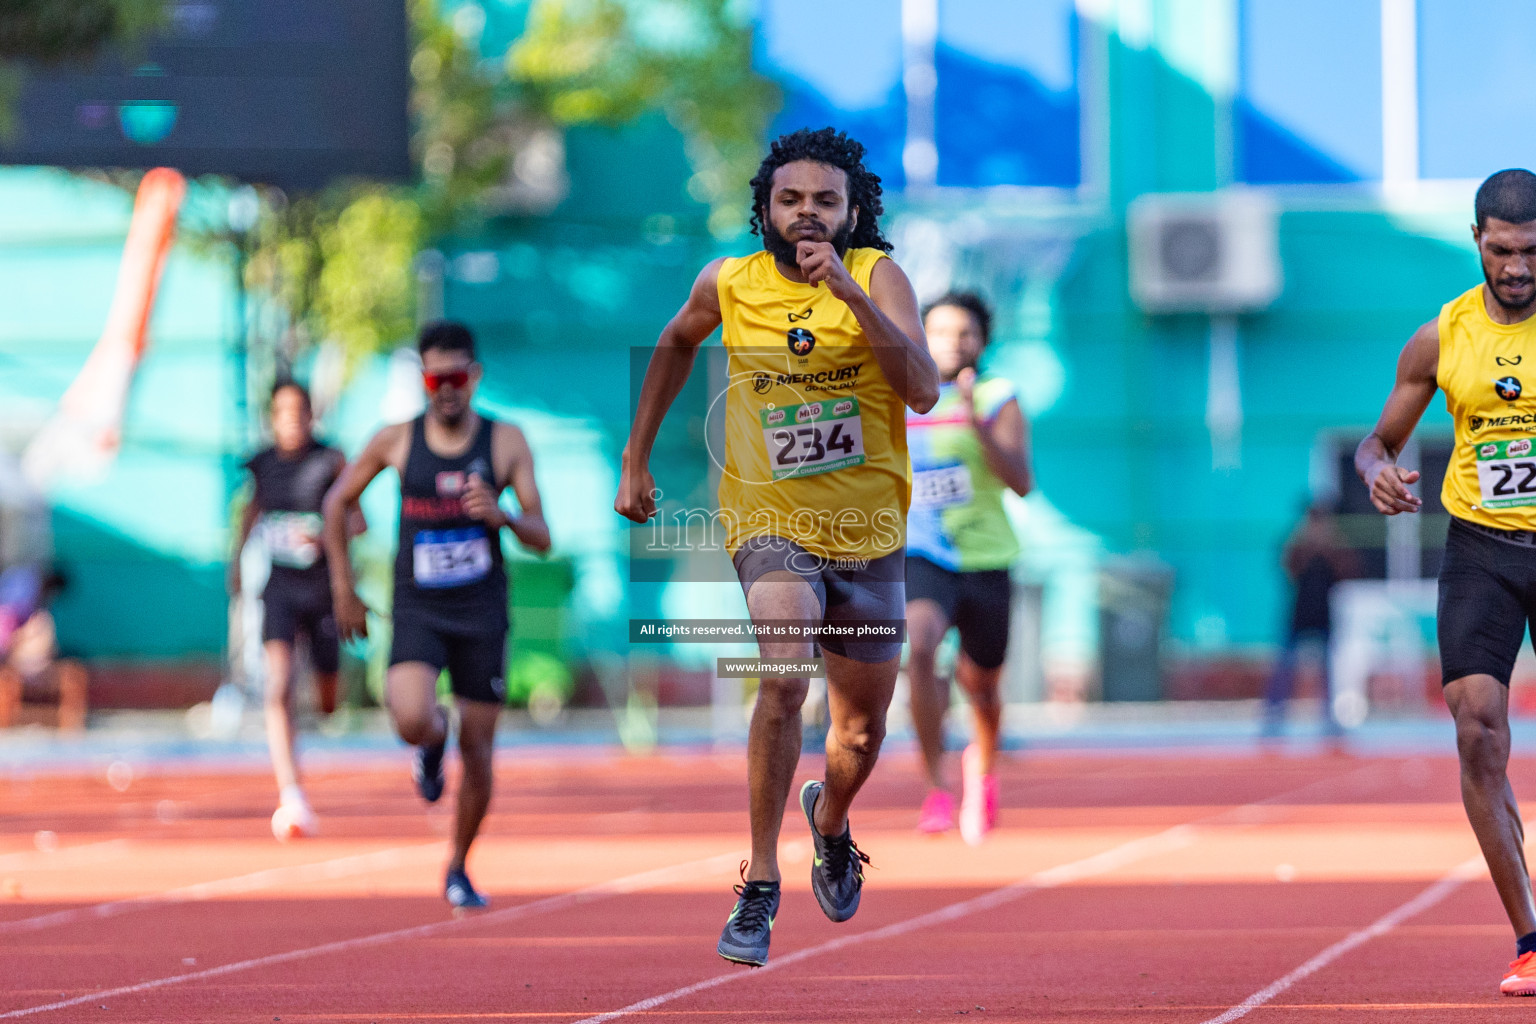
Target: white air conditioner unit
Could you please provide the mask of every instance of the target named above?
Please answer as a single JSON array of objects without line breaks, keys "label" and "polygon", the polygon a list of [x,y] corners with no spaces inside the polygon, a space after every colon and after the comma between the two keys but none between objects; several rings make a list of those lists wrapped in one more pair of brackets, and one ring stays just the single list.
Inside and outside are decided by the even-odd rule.
[{"label": "white air conditioner unit", "polygon": [[1282,283],[1277,238],[1277,209],[1265,194],[1242,189],[1207,193],[1149,194],[1132,201],[1127,216],[1132,297],[1143,310],[1153,313],[1242,313],[1264,309],[1279,295]]}]

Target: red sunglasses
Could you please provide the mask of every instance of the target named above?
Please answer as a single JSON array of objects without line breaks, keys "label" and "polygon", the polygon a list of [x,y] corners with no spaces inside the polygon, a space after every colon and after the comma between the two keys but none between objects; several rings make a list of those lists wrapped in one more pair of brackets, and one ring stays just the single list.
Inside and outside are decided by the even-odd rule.
[{"label": "red sunglasses", "polygon": [[449,385],[458,389],[462,389],[467,386],[470,378],[470,371],[461,369],[440,373],[423,372],[423,381],[426,389],[430,392],[435,392],[444,385]]}]

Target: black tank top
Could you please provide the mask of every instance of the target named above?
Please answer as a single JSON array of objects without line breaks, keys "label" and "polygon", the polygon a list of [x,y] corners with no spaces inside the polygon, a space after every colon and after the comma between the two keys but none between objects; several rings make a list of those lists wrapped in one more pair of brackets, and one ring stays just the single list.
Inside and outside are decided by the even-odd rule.
[{"label": "black tank top", "polygon": [[396,613],[433,615],[447,630],[507,629],[508,590],[499,534],[465,513],[460,500],[473,473],[495,488],[491,446],[494,422],[482,415],[475,438],[463,454],[448,458],[432,452],[426,444],[424,417],[412,422],[410,446],[401,477],[401,511],[394,574]]},{"label": "black tank top", "polygon": [[342,452],[313,440],[303,450],[285,455],[272,446],[259,452],[245,464],[255,480],[255,502],[262,511],[259,525],[272,560],[269,586],[298,586],[330,592],[321,534],[323,497],[346,463]]}]

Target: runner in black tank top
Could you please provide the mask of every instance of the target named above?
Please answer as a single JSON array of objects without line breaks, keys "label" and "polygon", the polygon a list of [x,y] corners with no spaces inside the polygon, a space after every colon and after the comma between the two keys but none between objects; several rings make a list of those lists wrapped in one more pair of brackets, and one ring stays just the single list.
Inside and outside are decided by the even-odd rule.
[{"label": "runner in black tank top", "polygon": [[[397,626],[401,614],[458,635],[504,634],[508,628],[508,590],[499,535],[464,510],[462,500],[472,476],[491,481],[493,420],[480,416],[478,430],[467,451],[454,457],[438,455],[426,445],[424,415],[411,423],[409,449],[401,479],[401,509],[394,572],[394,603]],[[480,699],[502,699],[501,692]],[[489,684],[500,686],[499,677]]]},{"label": "runner in black tank top", "polygon": [[[495,722],[504,698],[508,590],[501,549],[502,527],[509,527],[522,544],[542,553],[550,544],[526,442],[518,428],[479,416],[469,406],[480,373],[470,332],[460,324],[439,321],[422,328],[420,346],[428,408],[422,418],[379,431],[326,497],[324,533],[340,635],[367,635],[366,609],[357,596],[346,549],[345,518],[371,480],[389,466],[400,474],[402,503],[394,578],[393,634],[385,697],[398,734],[418,748],[412,772],[420,793],[429,803],[441,798],[449,718],[436,701],[437,676],[446,668],[459,711],[459,746],[464,763],[445,896],[456,910],[486,906],[464,872],[465,859],[490,803]],[[498,498],[510,486],[522,511],[513,517],[499,507]]]},{"label": "runner in black tank top", "polygon": [[271,821],[275,836],[283,840],[315,835],[319,824],[301,789],[294,747],[293,699],[294,651],[299,638],[305,638],[316,679],[320,710],[327,715],[336,708],[338,641],[321,535],[323,497],[346,463],[341,452],[314,440],[309,396],[301,385],[287,380],[274,387],[270,408],[274,445],[259,452],[245,464],[254,481],[254,493],[244,512],[231,562],[231,594],[240,595],[239,562],[250,534],[259,526],[272,566],[263,594],[262,636],[266,665],[265,713],[267,737],[281,802]]}]

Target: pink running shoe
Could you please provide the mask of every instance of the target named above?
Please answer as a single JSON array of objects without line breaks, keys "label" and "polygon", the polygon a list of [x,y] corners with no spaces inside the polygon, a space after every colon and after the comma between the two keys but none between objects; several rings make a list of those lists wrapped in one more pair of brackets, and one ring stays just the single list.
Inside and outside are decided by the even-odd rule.
[{"label": "pink running shoe", "polygon": [[918,827],[918,831],[927,834],[940,834],[953,828],[955,816],[953,796],[947,791],[939,788],[932,788],[926,796],[921,807]]},{"label": "pink running shoe", "polygon": [[961,837],[970,845],[979,845],[995,825],[998,812],[999,796],[996,775],[980,773],[980,750],[974,743],[964,750],[962,757],[962,797],[959,815]]}]

